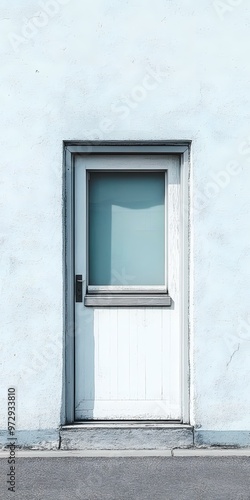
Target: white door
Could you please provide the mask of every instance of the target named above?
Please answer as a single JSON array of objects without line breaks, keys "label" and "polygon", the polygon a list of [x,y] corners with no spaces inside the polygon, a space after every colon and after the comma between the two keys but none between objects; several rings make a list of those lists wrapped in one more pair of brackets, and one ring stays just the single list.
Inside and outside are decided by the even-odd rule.
[{"label": "white door", "polygon": [[180,172],[179,157],[174,155],[132,155],[77,155],[75,162],[75,273],[77,277],[75,312],[75,420],[181,420],[181,346],[180,323]]}]

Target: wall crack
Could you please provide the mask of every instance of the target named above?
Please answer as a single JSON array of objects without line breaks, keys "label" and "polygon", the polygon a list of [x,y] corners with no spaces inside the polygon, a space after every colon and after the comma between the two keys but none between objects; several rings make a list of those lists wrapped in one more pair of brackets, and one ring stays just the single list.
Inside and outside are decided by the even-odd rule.
[{"label": "wall crack", "polygon": [[232,354],[226,366],[228,367],[231,362],[233,358],[236,353],[237,352],[238,352],[240,347],[240,343],[238,343],[238,346]]}]

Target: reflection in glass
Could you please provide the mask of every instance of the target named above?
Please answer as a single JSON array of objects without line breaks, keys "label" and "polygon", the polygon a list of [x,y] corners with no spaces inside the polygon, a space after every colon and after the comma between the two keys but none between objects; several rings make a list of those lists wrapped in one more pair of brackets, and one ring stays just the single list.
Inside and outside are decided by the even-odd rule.
[{"label": "reflection in glass", "polygon": [[165,263],[165,172],[91,172],[89,186],[89,285],[164,285]]}]

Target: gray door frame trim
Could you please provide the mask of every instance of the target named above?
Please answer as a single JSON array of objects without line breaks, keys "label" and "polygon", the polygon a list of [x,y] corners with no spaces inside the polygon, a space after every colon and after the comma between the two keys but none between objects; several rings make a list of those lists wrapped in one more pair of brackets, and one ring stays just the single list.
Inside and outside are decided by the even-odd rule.
[{"label": "gray door frame trim", "polygon": [[74,269],[74,157],[78,154],[143,154],[147,153],[160,154],[179,154],[181,161],[181,236],[182,240],[181,285],[182,309],[181,313],[182,323],[182,357],[181,361],[182,373],[182,424],[190,424],[190,385],[189,348],[189,319],[188,315],[189,293],[189,196],[190,160],[191,141],[63,141],[63,197],[64,205],[63,209],[64,237],[64,392],[63,396],[62,425],[74,423],[75,389],[75,350],[74,327],[75,320],[74,309],[74,282],[75,278]]}]

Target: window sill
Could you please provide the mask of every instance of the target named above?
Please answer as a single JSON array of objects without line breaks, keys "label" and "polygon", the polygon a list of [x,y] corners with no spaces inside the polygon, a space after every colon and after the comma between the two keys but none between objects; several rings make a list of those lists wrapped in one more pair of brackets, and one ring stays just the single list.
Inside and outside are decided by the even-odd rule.
[{"label": "window sill", "polygon": [[84,305],[88,307],[147,307],[170,307],[172,304],[172,300],[170,296],[166,294],[150,294],[152,295],[144,294],[99,294],[95,295],[93,294],[89,294],[84,296]]}]

